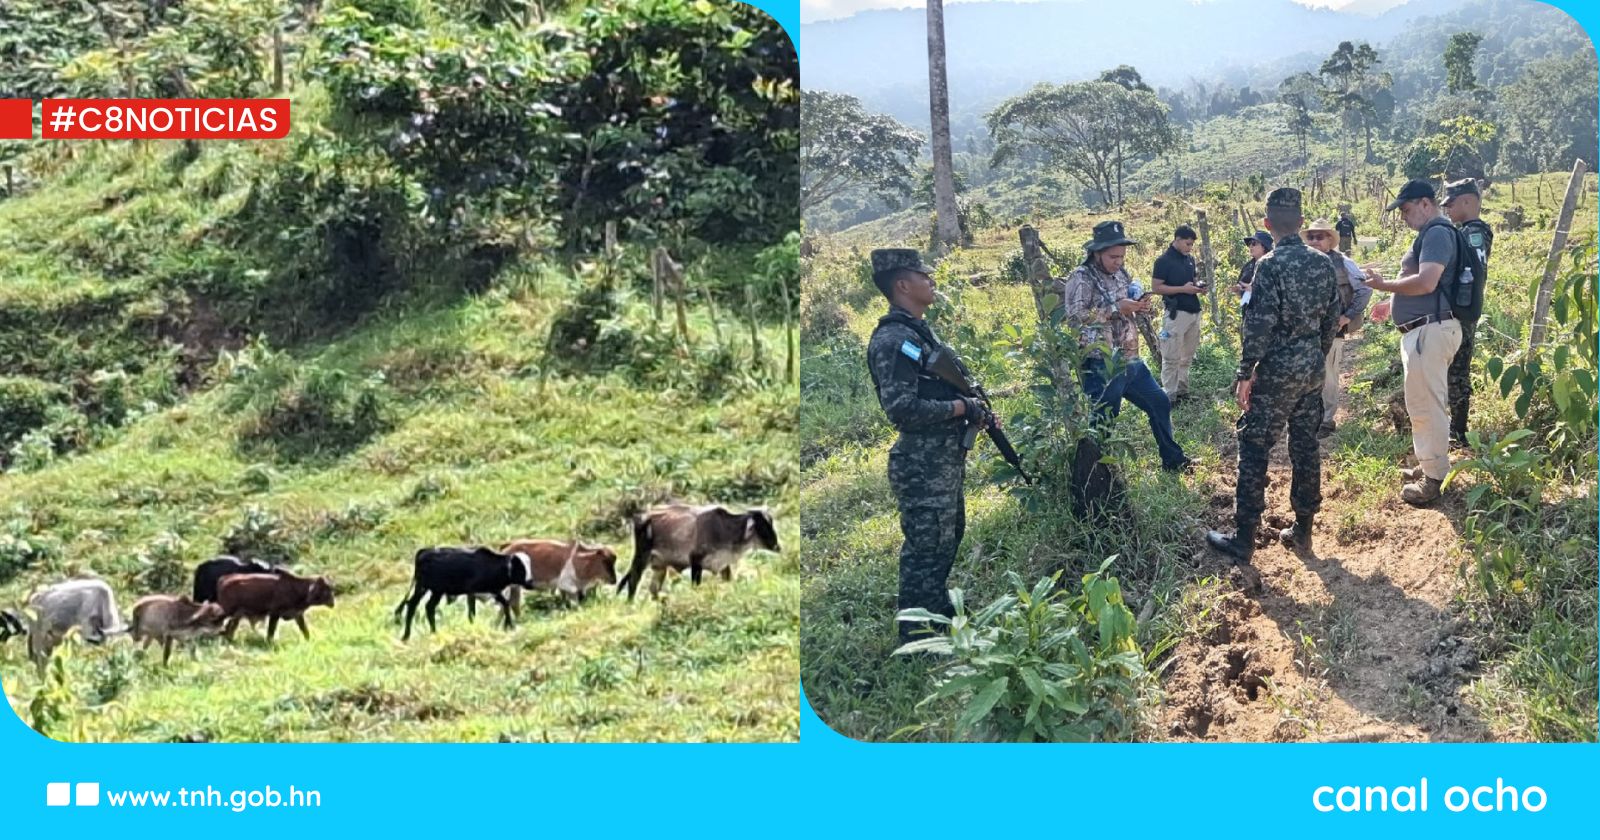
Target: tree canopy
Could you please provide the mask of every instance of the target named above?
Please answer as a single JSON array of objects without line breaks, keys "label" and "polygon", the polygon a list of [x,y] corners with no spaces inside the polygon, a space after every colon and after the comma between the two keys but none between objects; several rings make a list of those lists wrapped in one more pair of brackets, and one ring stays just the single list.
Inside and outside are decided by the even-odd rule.
[{"label": "tree canopy", "polygon": [[1039,85],[1027,93],[1005,100],[985,117],[996,146],[991,165],[999,165],[1030,150],[1041,153],[1048,166],[1059,169],[1099,196],[1100,203],[1107,206],[1121,201],[1124,166],[1133,160],[1161,154],[1177,146],[1179,134],[1169,119],[1168,108],[1149,90],[1130,89],[1116,82],[1098,81],[1058,85]]},{"label": "tree canopy", "polygon": [[802,176],[801,209],[805,210],[822,204],[853,187],[865,187],[885,193],[906,194],[912,189],[914,171],[912,165],[924,143],[924,137],[889,117],[867,112],[855,97],[823,91],[803,91],[800,150]]}]

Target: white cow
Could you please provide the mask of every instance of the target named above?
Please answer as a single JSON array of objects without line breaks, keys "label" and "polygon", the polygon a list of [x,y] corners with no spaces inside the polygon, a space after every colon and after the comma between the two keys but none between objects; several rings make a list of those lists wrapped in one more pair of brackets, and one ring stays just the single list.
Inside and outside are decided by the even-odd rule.
[{"label": "white cow", "polygon": [[53,585],[37,591],[29,597],[28,604],[36,617],[29,636],[29,655],[42,664],[73,626],[79,628],[83,639],[97,645],[110,637],[127,631],[120,618],[112,590],[106,582],[96,579],[75,579]]}]

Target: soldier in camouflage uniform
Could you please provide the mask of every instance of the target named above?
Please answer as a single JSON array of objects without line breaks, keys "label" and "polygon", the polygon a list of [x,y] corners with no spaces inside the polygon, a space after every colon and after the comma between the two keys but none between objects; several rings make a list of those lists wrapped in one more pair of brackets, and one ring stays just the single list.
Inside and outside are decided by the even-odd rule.
[{"label": "soldier in camouflage uniform", "polygon": [[[899,561],[899,609],[921,608],[951,617],[954,611],[945,585],[965,530],[964,493],[965,455],[962,438],[969,422],[985,427],[994,421],[977,402],[961,396],[953,387],[924,369],[935,350],[956,357],[949,347],[938,340],[922,316],[935,299],[931,272],[914,249],[877,249],[871,255],[874,283],[890,302],[889,312],[881,318],[868,343],[867,364],[882,408],[900,434],[888,458],[888,478],[897,500],[904,540]],[[901,643],[911,641],[924,625],[905,622],[899,623]]]},{"label": "soldier in camouflage uniform", "polygon": [[[1476,249],[1485,276],[1474,279],[1483,295],[1487,293],[1487,268],[1493,240],[1493,229],[1480,218],[1481,194],[1476,179],[1468,178],[1447,185],[1445,199],[1442,204],[1451,220],[1465,235],[1470,246]],[[1462,319],[1462,342],[1448,369],[1447,380],[1451,445],[1465,446],[1470,400],[1472,390],[1470,376],[1476,322]]]},{"label": "soldier in camouflage uniform", "polygon": [[1245,304],[1241,360],[1236,376],[1236,394],[1244,413],[1237,424],[1238,468],[1234,535],[1209,531],[1206,543],[1242,563],[1251,560],[1264,502],[1268,456],[1287,420],[1292,471],[1291,502],[1296,515],[1295,525],[1278,534],[1287,546],[1309,551],[1313,519],[1320,506],[1320,469],[1317,431],[1321,419],[1325,356],[1332,345],[1340,310],[1333,267],[1328,257],[1304,244],[1297,233],[1303,221],[1299,191],[1282,187],[1269,195],[1266,205],[1268,225],[1277,238],[1275,248],[1258,261],[1249,304]]}]

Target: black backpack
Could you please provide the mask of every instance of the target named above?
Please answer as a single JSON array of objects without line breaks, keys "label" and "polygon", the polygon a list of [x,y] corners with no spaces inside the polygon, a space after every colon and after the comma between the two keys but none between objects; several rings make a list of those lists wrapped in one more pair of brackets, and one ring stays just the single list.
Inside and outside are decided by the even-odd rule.
[{"label": "black backpack", "polygon": [[[1456,243],[1456,254],[1445,268],[1439,282],[1437,293],[1443,296],[1446,303],[1456,319],[1470,323],[1478,321],[1482,313],[1485,279],[1485,267],[1476,249],[1471,246],[1464,233],[1446,218],[1440,217],[1429,223],[1419,234],[1419,239],[1427,234],[1428,229],[1436,225],[1443,225],[1451,231]],[[1469,268],[1471,272],[1470,304],[1458,302],[1458,295],[1466,297],[1462,288],[1462,281]]]}]

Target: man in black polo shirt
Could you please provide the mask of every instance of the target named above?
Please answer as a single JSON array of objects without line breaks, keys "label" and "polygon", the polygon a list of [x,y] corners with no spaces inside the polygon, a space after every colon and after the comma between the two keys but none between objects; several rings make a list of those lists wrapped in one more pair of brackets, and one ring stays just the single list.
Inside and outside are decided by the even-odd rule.
[{"label": "man in black polo shirt", "polygon": [[1171,246],[1156,260],[1152,273],[1152,292],[1164,296],[1166,314],[1160,335],[1161,371],[1162,388],[1174,405],[1188,394],[1188,374],[1198,347],[1200,334],[1199,315],[1201,308],[1197,295],[1208,291],[1205,287],[1196,283],[1196,267],[1191,252],[1198,236],[1189,225],[1181,225],[1176,229]]}]

